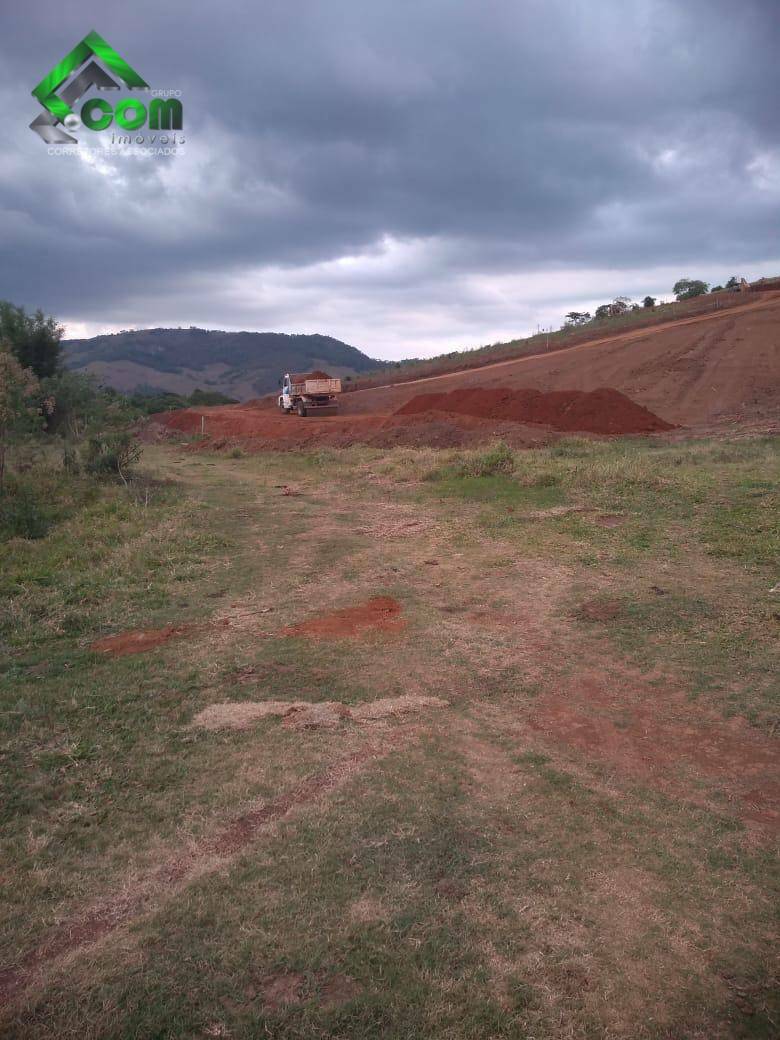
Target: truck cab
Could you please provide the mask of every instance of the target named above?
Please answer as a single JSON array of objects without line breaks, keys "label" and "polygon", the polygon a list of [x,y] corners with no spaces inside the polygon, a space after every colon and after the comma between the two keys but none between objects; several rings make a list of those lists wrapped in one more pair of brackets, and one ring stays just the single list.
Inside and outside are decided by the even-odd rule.
[{"label": "truck cab", "polygon": [[281,391],[278,398],[278,405],[281,411],[286,414],[290,414],[294,408],[294,404],[292,392],[292,386],[290,374],[286,373],[281,381]]}]

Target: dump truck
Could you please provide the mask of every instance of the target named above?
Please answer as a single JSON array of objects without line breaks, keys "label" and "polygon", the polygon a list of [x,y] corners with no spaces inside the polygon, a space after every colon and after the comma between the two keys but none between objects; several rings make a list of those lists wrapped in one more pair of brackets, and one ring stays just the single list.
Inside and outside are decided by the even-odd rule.
[{"label": "dump truck", "polygon": [[291,414],[294,410],[301,417],[316,415],[334,415],[338,413],[338,402],[337,395],[341,393],[341,380],[320,372],[304,374],[285,374],[281,383],[281,392],[278,397],[278,408],[285,414]]}]

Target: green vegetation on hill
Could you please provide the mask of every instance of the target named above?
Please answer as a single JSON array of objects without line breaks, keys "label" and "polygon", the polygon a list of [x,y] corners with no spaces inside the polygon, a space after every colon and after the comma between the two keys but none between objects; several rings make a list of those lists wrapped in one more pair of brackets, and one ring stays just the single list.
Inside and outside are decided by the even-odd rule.
[{"label": "green vegetation on hill", "polygon": [[[382,368],[385,363],[369,357],[356,348],[329,336],[250,332],[228,332],[191,327],[186,329],[144,329],[63,342],[67,367],[76,370],[99,366],[99,379],[128,392],[143,390],[184,390],[159,377],[181,376],[235,397],[237,387],[245,388],[242,396],[257,396],[274,391],[283,371],[303,371],[315,368],[333,369],[337,374],[357,374]],[[129,374],[120,367],[128,363],[146,370]],[[204,373],[198,379],[193,373]]]},{"label": "green vegetation on hill", "polygon": [[216,391],[206,391],[197,389],[187,396],[168,392],[138,392],[129,396],[130,403],[146,415],[156,414],[161,412],[178,410],[190,407],[238,404],[237,399]]}]

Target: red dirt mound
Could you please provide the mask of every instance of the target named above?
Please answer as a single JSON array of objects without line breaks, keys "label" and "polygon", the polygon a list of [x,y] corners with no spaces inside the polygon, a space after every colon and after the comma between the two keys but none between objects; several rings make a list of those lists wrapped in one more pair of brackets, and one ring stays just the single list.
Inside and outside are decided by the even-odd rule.
[{"label": "red dirt mound", "polygon": [[307,380],[326,379],[331,378],[328,373],[321,370],[314,370],[307,373],[299,373],[291,374],[291,378],[294,383],[303,382]]},{"label": "red dirt mound", "polygon": [[291,636],[309,636],[317,638],[339,638],[353,636],[369,630],[400,631],[406,626],[406,621],[400,617],[401,606],[393,597],[377,596],[355,606],[334,611],[319,615],[299,624],[282,629],[282,635]]},{"label": "red dirt mound", "polygon": [[514,390],[475,387],[454,390],[447,393],[429,393],[412,398],[397,411],[395,415],[409,415],[440,411],[493,420],[502,420],[547,425],[559,431],[576,431],[606,434],[650,433],[673,429],[673,425],[660,418],[619,391],[611,388],[601,388],[593,391],[567,390],[544,392],[530,388]]}]

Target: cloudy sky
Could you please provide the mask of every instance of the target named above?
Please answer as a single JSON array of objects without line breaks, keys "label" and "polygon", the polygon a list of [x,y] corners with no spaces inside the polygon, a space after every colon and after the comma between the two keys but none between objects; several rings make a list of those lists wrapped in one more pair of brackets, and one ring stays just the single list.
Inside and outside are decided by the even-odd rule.
[{"label": "cloudy sky", "polygon": [[[560,321],[567,309],[589,309],[615,295],[666,295],[681,274],[721,282],[731,275],[780,273],[780,2],[773,0],[226,0],[211,5],[182,0],[86,3],[81,0],[6,0],[0,12],[0,297],[57,314],[72,336],[159,325],[329,333],[379,357],[421,356],[510,338]],[[175,158],[87,151],[53,156],[27,126],[42,110],[30,92],[44,74],[94,28],[151,84],[183,92],[186,145]],[[102,150],[109,137],[80,129],[78,139]]]}]

